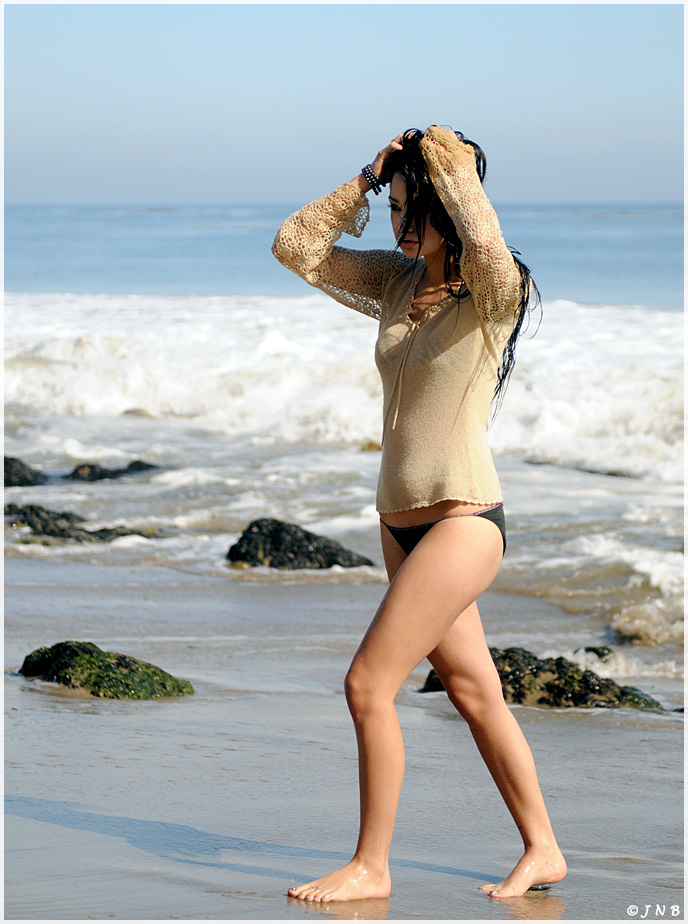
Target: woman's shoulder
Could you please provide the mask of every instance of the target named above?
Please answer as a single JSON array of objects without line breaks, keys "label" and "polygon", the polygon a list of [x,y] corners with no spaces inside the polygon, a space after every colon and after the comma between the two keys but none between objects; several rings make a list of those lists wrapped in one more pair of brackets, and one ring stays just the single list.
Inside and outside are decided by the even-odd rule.
[{"label": "woman's shoulder", "polygon": [[368,270],[375,275],[384,276],[384,283],[388,286],[400,279],[405,278],[408,274],[412,274],[417,262],[397,251],[386,249],[354,250],[335,247],[334,251],[351,255],[355,253],[356,261],[362,271]]},{"label": "woman's shoulder", "polygon": [[423,261],[419,261],[405,256],[399,252],[389,251],[387,252],[392,258],[389,263],[390,272],[387,286],[388,290],[395,289],[405,290],[413,284],[414,279],[417,279],[424,265]]}]

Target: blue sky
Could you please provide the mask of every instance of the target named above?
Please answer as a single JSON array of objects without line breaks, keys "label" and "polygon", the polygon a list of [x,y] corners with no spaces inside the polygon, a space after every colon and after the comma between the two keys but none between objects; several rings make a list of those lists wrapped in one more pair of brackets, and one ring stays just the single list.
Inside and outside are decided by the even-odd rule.
[{"label": "blue sky", "polygon": [[60,203],[297,202],[318,196],[352,177],[398,130],[438,123],[459,129],[482,145],[488,156],[488,192],[497,202],[677,202],[683,198],[683,8],[681,4],[335,4],[5,5],[5,197],[7,202]]}]

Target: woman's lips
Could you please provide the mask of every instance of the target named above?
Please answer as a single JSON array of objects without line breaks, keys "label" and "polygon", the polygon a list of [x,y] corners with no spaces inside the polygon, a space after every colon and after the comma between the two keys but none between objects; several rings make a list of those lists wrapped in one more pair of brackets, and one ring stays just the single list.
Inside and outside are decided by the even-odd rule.
[{"label": "woman's lips", "polygon": [[413,240],[407,239],[406,238],[401,241],[400,246],[404,247],[402,246],[416,247],[418,246],[418,242]]}]

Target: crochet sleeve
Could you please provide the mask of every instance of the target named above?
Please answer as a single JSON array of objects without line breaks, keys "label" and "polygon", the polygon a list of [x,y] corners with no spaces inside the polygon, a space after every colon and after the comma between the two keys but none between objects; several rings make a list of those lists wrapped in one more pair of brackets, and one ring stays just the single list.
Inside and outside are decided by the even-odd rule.
[{"label": "crochet sleeve", "polygon": [[473,148],[452,135],[439,134],[434,125],[426,131],[421,147],[433,184],[456,228],[463,245],[460,270],[480,315],[486,322],[497,322],[513,318],[520,302],[521,292],[521,280],[520,273],[512,255],[504,242],[498,219],[484,191],[477,172]]},{"label": "crochet sleeve", "polygon": [[344,232],[359,238],[369,218],[368,199],[353,185],[348,183],[340,186],[330,194],[307,205],[284,221],[279,229],[272,247],[273,254],[287,268],[340,302],[364,314],[379,319],[383,294],[389,280],[406,264],[403,255],[383,250],[352,250],[334,246]]}]

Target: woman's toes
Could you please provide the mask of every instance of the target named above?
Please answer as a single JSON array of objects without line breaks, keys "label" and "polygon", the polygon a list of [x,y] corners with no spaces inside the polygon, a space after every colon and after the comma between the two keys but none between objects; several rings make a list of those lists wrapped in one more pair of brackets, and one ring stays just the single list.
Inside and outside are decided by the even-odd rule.
[{"label": "woman's toes", "polygon": [[307,884],[297,887],[293,887],[288,890],[288,894],[300,900],[309,901],[313,901],[319,890],[312,885]]}]

